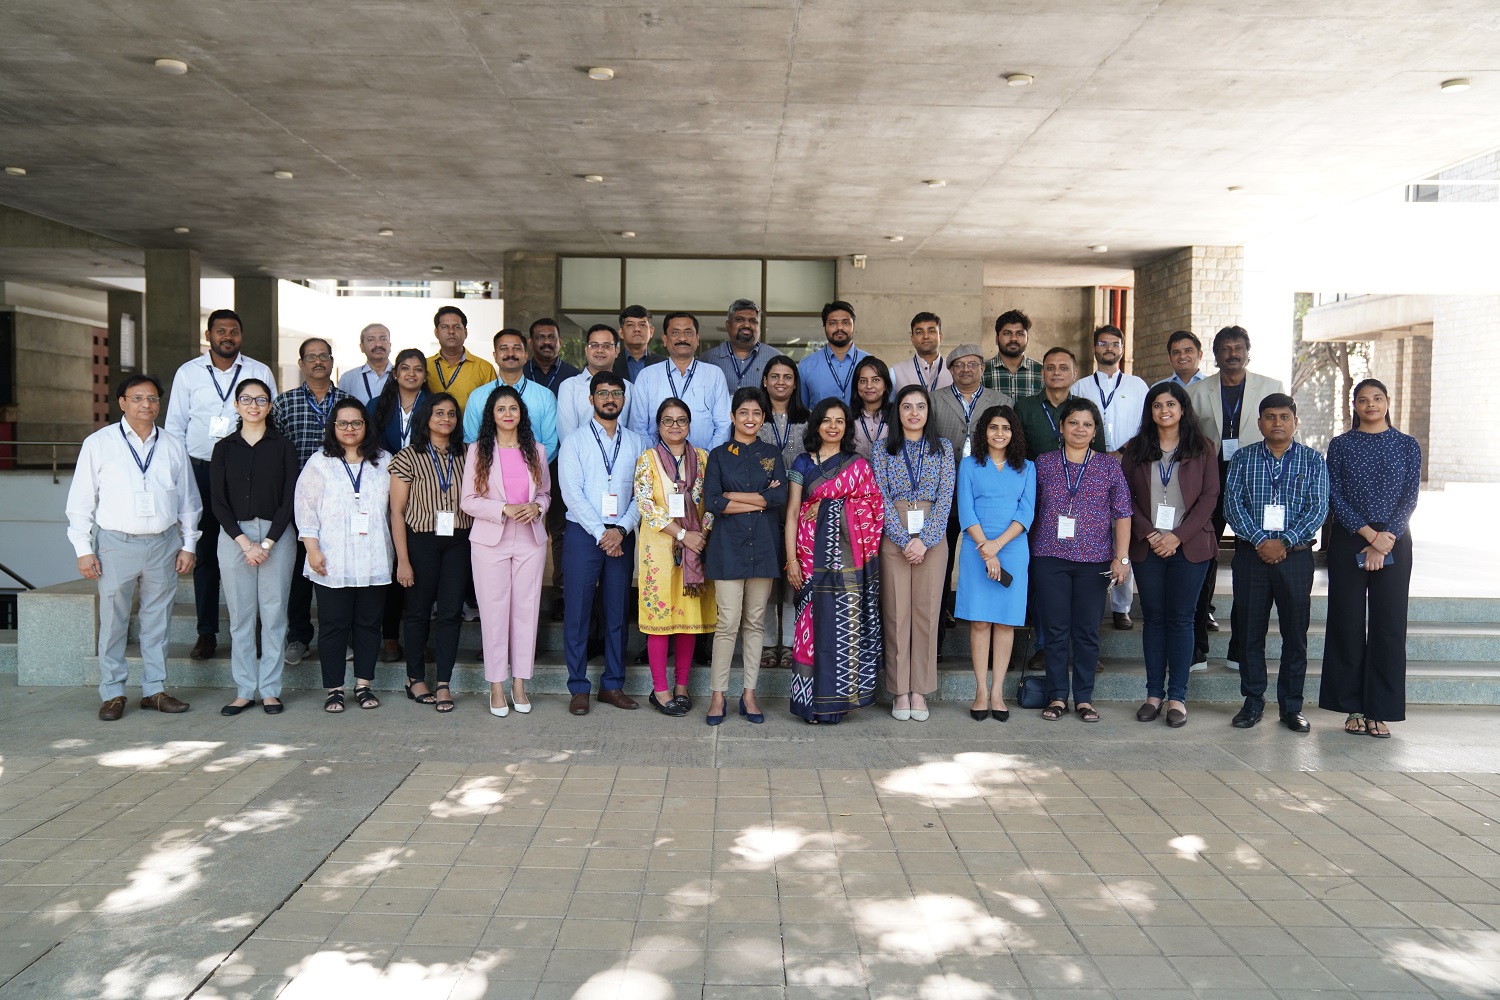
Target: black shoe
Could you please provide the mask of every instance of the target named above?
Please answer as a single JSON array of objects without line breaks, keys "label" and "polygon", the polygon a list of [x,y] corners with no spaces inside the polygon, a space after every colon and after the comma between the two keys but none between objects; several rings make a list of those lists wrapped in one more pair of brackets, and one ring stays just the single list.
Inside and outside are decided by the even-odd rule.
[{"label": "black shoe", "polygon": [[985,709],[970,709],[969,713],[972,719],[976,721],[985,721],[989,716],[989,710]]},{"label": "black shoe", "polygon": [[1009,710],[993,710],[992,708],[990,714],[993,719],[1000,722],[1004,722],[1008,721],[1010,714]]},{"label": "black shoe", "polygon": [[649,664],[649,654],[647,649],[643,648],[634,660],[634,664]]},{"label": "black shoe", "polygon": [[1262,719],[1263,710],[1253,707],[1247,702],[1237,714],[1232,718],[1232,724],[1235,728],[1248,729],[1256,725]]},{"label": "black shoe", "polygon": [[941,627],[945,629],[951,629],[956,628],[957,623],[954,615],[952,611],[944,610],[942,614],[941,623]]},{"label": "black shoe", "polygon": [[1154,705],[1148,701],[1143,703],[1138,709],[1135,716],[1137,721],[1145,723],[1153,722],[1159,717],[1161,710],[1161,704]]},{"label": "black shoe", "polygon": [[282,713],[285,705],[278,700],[277,702],[272,702],[262,701],[262,707],[265,713],[269,715],[276,715]]},{"label": "black shoe", "polygon": [[686,711],[677,701],[670,699],[664,704],[657,700],[653,691],[648,696],[648,703],[660,713],[672,717],[681,717],[686,715]]},{"label": "black shoe", "polygon": [[242,705],[226,704],[221,708],[220,713],[222,716],[233,717],[249,709],[255,707],[256,703],[253,699],[246,704]]},{"label": "black shoe", "polygon": [[1134,624],[1128,612],[1113,612],[1113,626],[1116,630],[1125,631],[1134,629]]},{"label": "black shoe", "polygon": [[1281,716],[1281,721],[1289,730],[1299,733],[1305,733],[1310,732],[1310,725],[1307,719],[1299,712],[1297,713],[1283,713]]},{"label": "black shoe", "polygon": [[189,654],[190,658],[194,660],[201,660],[213,657],[216,653],[217,643],[216,636],[212,634],[200,634],[197,639]]},{"label": "black shoe", "polygon": [[1220,625],[1211,611],[1207,616],[1207,622],[1206,627],[1208,631],[1215,632],[1220,631]]},{"label": "black shoe", "polygon": [[672,700],[674,704],[680,705],[684,712],[690,712],[693,707],[693,701],[689,695],[685,694],[675,696]]}]

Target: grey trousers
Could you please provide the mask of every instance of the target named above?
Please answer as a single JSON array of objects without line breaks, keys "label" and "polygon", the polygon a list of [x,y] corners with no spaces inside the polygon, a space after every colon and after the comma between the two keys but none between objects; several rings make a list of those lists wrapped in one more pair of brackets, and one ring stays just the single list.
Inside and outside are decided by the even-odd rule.
[{"label": "grey trousers", "polygon": [[97,652],[101,677],[98,693],[104,702],[124,695],[128,673],[125,651],[132,600],[138,582],[140,594],[140,649],[143,665],[141,684],[143,698],[159,693],[165,688],[167,632],[177,586],[175,562],[182,538],[176,526],[156,535],[132,535],[100,529],[96,544],[101,573],[98,581],[99,603],[99,631]]},{"label": "grey trousers", "polygon": [[714,692],[727,692],[731,665],[736,641],[742,634],[743,688],[753,691],[757,684],[763,647],[765,615],[773,581],[767,577],[738,580],[714,580],[717,620],[713,643],[710,685]]},{"label": "grey trousers", "polygon": [[[296,543],[288,532],[274,545],[265,562],[257,567],[250,566],[235,541],[221,530],[218,539],[219,571],[230,619],[231,667],[238,697],[250,700],[260,697],[280,699],[287,623],[287,601],[296,553]],[[268,519],[239,522],[249,541],[258,546],[272,525]],[[257,615],[260,623],[260,657],[256,656]]]}]

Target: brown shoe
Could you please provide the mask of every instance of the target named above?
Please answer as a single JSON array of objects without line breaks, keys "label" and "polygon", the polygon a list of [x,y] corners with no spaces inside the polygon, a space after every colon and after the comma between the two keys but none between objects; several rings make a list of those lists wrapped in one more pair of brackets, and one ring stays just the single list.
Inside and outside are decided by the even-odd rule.
[{"label": "brown shoe", "polygon": [[569,704],[569,709],[570,713],[576,716],[581,716],[586,715],[590,712],[589,694],[586,692],[573,695]]},{"label": "brown shoe", "polygon": [[389,663],[397,662],[404,659],[404,653],[398,641],[393,639],[384,639],[381,651],[379,658],[380,662]]},{"label": "brown shoe", "polygon": [[1116,630],[1125,631],[1133,629],[1134,624],[1128,612],[1113,612],[1113,626]]},{"label": "brown shoe", "polygon": [[638,703],[619,689],[601,690],[597,696],[599,701],[609,704],[621,709],[632,710],[639,708]]},{"label": "brown shoe", "polygon": [[98,718],[102,721],[117,721],[122,717],[127,699],[122,695],[102,703],[98,713]]},{"label": "brown shoe", "polygon": [[172,714],[182,713],[189,710],[190,704],[180,701],[164,691],[155,695],[143,697],[140,703],[140,708],[146,710],[155,710],[163,713]]},{"label": "brown shoe", "polygon": [[216,635],[208,634],[200,634],[189,655],[191,659],[200,660],[211,658],[216,653],[217,645]]}]

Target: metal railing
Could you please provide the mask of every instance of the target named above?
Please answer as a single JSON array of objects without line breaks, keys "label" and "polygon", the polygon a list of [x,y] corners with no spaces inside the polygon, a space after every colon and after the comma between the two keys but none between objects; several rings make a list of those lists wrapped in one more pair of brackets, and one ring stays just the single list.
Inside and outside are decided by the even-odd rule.
[{"label": "metal railing", "polygon": [[4,573],[12,579],[21,584],[24,589],[29,590],[33,590],[37,588],[27,580],[18,574],[3,563],[0,563],[0,572]]},{"label": "metal railing", "polygon": [[7,440],[0,442],[0,471],[13,471],[19,469],[20,458],[19,449],[24,448],[50,448],[50,468],[54,484],[60,483],[59,468],[71,465],[73,459],[59,460],[59,448],[81,448],[81,441],[49,441]]}]

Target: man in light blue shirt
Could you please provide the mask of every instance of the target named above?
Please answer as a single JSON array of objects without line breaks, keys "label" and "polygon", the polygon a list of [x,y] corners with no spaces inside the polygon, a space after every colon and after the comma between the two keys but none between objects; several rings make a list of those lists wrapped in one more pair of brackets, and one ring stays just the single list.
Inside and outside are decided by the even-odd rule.
[{"label": "man in light blue shirt", "polygon": [[869,354],[853,346],[855,317],[853,308],[848,302],[837,300],[824,305],[821,314],[827,343],[825,347],[804,358],[798,366],[804,404],[811,410],[824,398],[835,397],[848,404],[850,391],[855,366]]},{"label": "man in light blue shirt", "polygon": [[1174,381],[1185,389],[1190,385],[1205,378],[1200,369],[1202,358],[1201,342],[1194,334],[1186,330],[1177,330],[1169,336],[1167,347],[1170,362],[1174,370],[1174,375],[1157,382]]},{"label": "man in light blue shirt", "polygon": [[389,329],[381,323],[372,323],[365,326],[360,332],[360,348],[366,359],[365,364],[344,373],[338,380],[338,388],[357,399],[373,412],[372,402],[378,399],[390,375],[390,349],[391,337]]},{"label": "man in light blue shirt", "polygon": [[494,357],[497,365],[498,379],[474,389],[463,408],[465,440],[471,442],[477,439],[485,408],[496,387],[502,382],[516,389],[525,405],[535,441],[543,445],[549,464],[558,453],[558,440],[556,423],[557,405],[556,397],[543,385],[525,378],[524,368],[528,358],[526,337],[519,329],[505,328],[494,336]]},{"label": "man in light blue shirt", "polygon": [[671,397],[687,403],[691,417],[689,443],[708,452],[728,440],[731,424],[729,395],[722,372],[716,367],[695,357],[700,340],[697,317],[690,313],[676,312],[664,317],[662,339],[668,351],[667,362],[643,369],[632,384],[629,428],[650,444],[656,441],[656,412],[661,403]]},{"label": "man in light blue shirt", "polygon": [[761,317],[758,305],[752,300],[741,298],[731,303],[726,314],[725,329],[727,340],[703,353],[701,360],[718,367],[724,376],[727,390],[731,396],[741,387],[760,387],[763,372],[768,362],[783,353],[761,339]]},{"label": "man in light blue shirt", "polygon": [[625,380],[612,371],[592,376],[590,398],[595,412],[589,422],[566,439],[559,454],[559,484],[567,508],[563,555],[567,570],[564,579],[564,643],[571,698],[569,709],[572,715],[587,715],[591,686],[587,673],[587,643],[596,588],[602,587],[605,667],[600,683],[599,700],[623,709],[636,709],[638,704],[623,692],[626,614],[634,562],[634,530],[640,522],[640,511],[634,501],[633,475],[639,456],[648,446],[645,440],[617,422],[625,396]]},{"label": "man in light blue shirt", "polygon": [[[620,339],[614,327],[601,323],[590,327],[586,334],[585,347],[586,367],[584,371],[563,381],[558,388],[557,427],[559,441],[565,441],[575,431],[585,426],[593,416],[591,381],[594,376],[602,372],[613,371],[620,349]],[[629,425],[630,405],[630,384],[627,379],[625,400],[619,415],[620,422]]]}]

